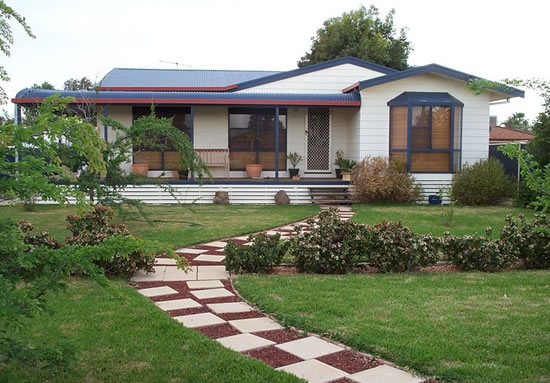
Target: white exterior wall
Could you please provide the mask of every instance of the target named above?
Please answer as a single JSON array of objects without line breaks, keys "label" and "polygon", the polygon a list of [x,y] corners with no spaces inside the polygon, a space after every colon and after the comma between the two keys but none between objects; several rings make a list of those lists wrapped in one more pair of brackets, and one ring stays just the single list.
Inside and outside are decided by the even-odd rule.
[{"label": "white exterior wall", "polygon": [[[133,118],[132,111],[132,107],[125,105],[110,105],[107,109],[107,113],[109,117],[115,120],[128,127],[131,126]],[[107,134],[107,138],[108,142],[113,142],[119,132],[112,127],[108,126]],[[130,157],[129,161],[123,164],[122,165],[122,169],[126,172],[131,172],[132,164],[132,158]],[[104,127],[102,122],[100,118],[98,118],[97,123],[98,131],[101,137],[105,136],[104,135]],[[103,116],[104,111],[102,107],[98,107],[98,116]]]},{"label": "white exterior wall", "polygon": [[379,72],[352,64],[343,64],[336,66],[316,71],[261,85],[238,91],[242,93],[339,93],[345,88],[356,82],[385,75]]},{"label": "white exterior wall", "polygon": [[[361,158],[368,156],[389,156],[389,108],[386,103],[406,91],[417,92],[446,92],[464,103],[463,114],[462,149],[462,165],[469,164],[488,157],[489,131],[489,94],[476,95],[467,89],[464,82],[430,74],[426,74],[364,89],[361,93],[362,103],[360,115],[360,132],[359,137]],[[448,186],[453,178],[450,174],[414,174],[415,178],[423,185],[427,194],[427,190],[433,191],[435,185]]]}]

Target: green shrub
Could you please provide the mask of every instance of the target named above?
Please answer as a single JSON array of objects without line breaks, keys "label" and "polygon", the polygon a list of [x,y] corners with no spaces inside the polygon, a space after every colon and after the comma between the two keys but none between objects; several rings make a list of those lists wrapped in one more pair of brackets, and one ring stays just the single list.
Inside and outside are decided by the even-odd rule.
[{"label": "green shrub", "polygon": [[545,214],[536,214],[534,222],[526,222],[525,217],[521,214],[518,221],[514,221],[511,216],[507,216],[505,226],[501,229],[500,236],[500,240],[505,247],[512,253],[517,255],[524,262],[524,266],[528,268],[550,268],[550,222]]},{"label": "green shrub", "polygon": [[298,235],[293,238],[289,253],[295,260],[296,266],[299,272],[330,274],[338,274],[350,271],[363,254],[368,233],[362,226],[350,221],[342,221],[334,208],[320,213],[317,220],[310,220],[311,231],[302,233],[301,228],[297,227]]},{"label": "green shrub", "polygon": [[379,156],[377,157],[365,157],[360,164],[355,167],[352,173],[352,181],[354,185],[354,198],[360,202],[409,202],[419,200],[422,192],[420,185],[414,183],[414,179],[402,166],[387,158]]},{"label": "green shrub", "polygon": [[438,253],[439,239],[430,235],[420,235],[415,233],[403,225],[401,221],[397,222],[389,222],[385,221],[368,229],[370,232],[368,246],[368,262],[374,266],[381,272],[401,272],[410,271],[419,268],[433,265],[438,261],[439,257]]},{"label": "green shrub", "polygon": [[486,232],[488,237],[475,235],[453,236],[446,233],[445,237],[442,242],[441,249],[451,262],[463,270],[467,271],[474,270],[489,272],[497,271],[509,266],[517,260],[517,256],[510,247],[500,241],[489,238],[492,230],[489,227]]},{"label": "green shrub", "polygon": [[233,241],[229,241],[225,248],[225,266],[228,271],[235,273],[268,273],[272,271],[274,267],[280,265],[283,257],[286,253],[288,249],[288,241],[281,240],[279,233],[273,236],[269,236],[263,232],[254,236],[249,236],[250,246],[237,246]]},{"label": "green shrub", "polygon": [[496,158],[490,158],[486,160],[481,160],[470,166],[466,166],[455,175],[453,179],[451,193],[452,199],[462,204],[467,205],[496,204],[504,199],[513,195],[514,189],[514,185],[510,179],[506,174],[502,165]]}]

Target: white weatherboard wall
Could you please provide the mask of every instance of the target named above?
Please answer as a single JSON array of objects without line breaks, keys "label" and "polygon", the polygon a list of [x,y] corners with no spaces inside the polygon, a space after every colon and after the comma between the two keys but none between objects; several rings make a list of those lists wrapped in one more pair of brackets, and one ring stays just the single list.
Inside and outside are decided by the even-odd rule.
[{"label": "white weatherboard wall", "polygon": [[[476,95],[467,89],[464,82],[432,74],[426,74],[367,88],[361,91],[362,104],[360,115],[360,157],[369,156],[389,156],[389,108],[386,103],[404,92],[446,92],[457,99],[464,103],[463,116],[462,159],[462,165],[469,164],[488,157],[489,131],[489,98],[487,94]],[[414,174],[415,178],[428,190],[434,189],[435,185],[448,186],[452,178],[451,174]]]},{"label": "white weatherboard wall", "polygon": [[352,64],[343,64],[329,68],[323,69],[308,73],[253,87],[238,92],[244,93],[341,93],[342,89],[346,88],[356,82],[385,75],[379,72]]},{"label": "white weatherboard wall", "polygon": [[[131,126],[133,118],[132,111],[132,107],[125,105],[109,105],[107,108],[107,113],[109,117],[128,127]],[[112,127],[108,125],[107,136],[107,140],[112,143],[120,132],[116,130]],[[131,172],[132,162],[132,158],[130,157],[129,161],[125,163],[121,166],[123,170],[127,172]],[[102,122],[100,118],[97,118],[97,125],[99,133],[103,138],[104,132],[104,127]],[[98,116],[103,116],[105,106],[98,109]]]}]

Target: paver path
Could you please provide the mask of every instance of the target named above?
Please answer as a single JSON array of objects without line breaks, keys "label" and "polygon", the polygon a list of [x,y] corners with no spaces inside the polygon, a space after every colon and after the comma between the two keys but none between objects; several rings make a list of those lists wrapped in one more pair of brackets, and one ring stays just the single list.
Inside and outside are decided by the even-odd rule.
[{"label": "paver path", "polygon": [[[155,273],[147,274],[143,272],[136,273],[131,280],[137,283],[138,292],[148,297],[161,309],[188,328],[192,328],[217,341],[226,347],[258,359],[279,370],[286,371],[313,383],[331,382],[336,383],[354,382],[363,383],[418,383],[424,380],[383,361],[318,336],[283,327],[272,318],[264,314],[244,301],[234,289],[223,264],[224,260],[224,250],[227,240],[220,240],[177,250],[177,253],[187,258],[192,268],[190,272],[177,271],[174,260],[160,257],[156,259]],[[266,232],[270,235],[280,234],[283,239],[295,235],[294,225],[302,225],[307,232],[309,224],[304,221],[289,225],[285,225]],[[348,207],[339,207],[340,219],[349,220],[354,212]],[[248,244],[248,236],[230,238],[242,247]]]}]

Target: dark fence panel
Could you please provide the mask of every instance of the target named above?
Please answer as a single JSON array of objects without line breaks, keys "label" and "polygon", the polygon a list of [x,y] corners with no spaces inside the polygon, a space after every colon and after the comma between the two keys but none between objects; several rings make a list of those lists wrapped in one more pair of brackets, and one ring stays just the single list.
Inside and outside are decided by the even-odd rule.
[{"label": "dark fence panel", "polygon": [[[518,180],[519,168],[517,159],[511,159],[503,153],[498,150],[499,147],[504,145],[489,145],[489,157],[493,157],[499,160],[502,164],[505,170],[506,174],[513,178],[514,180]],[[526,145],[522,144],[521,146],[523,150]]]}]

